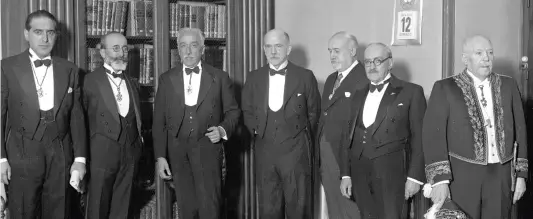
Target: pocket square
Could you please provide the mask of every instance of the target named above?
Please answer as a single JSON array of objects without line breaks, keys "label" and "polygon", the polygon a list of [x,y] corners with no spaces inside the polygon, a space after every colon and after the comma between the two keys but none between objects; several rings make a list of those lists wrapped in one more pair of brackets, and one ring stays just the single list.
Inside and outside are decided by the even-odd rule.
[{"label": "pocket square", "polygon": [[72,87],[69,87],[67,92],[70,93],[72,93]]},{"label": "pocket square", "polygon": [[345,97],[350,97],[351,95],[351,93],[349,92],[345,92]]},{"label": "pocket square", "polygon": [[298,97],[302,95],[301,93],[297,93],[297,95]]},{"label": "pocket square", "polygon": [[398,106],[403,106],[403,103],[399,103]]},{"label": "pocket square", "polygon": [[397,93],[393,92],[389,95],[395,95]]}]

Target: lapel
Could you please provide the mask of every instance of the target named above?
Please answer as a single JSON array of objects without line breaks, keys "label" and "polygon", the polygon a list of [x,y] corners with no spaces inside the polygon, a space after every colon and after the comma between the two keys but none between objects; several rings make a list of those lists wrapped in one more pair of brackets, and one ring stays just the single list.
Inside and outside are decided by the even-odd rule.
[{"label": "lapel", "polygon": [[[71,69],[68,68],[67,65],[61,63],[61,60],[55,59],[57,58],[52,57],[53,66],[54,84],[54,110],[55,114],[53,115],[57,115],[58,112],[65,95],[68,91],[69,84],[70,78],[70,73]],[[72,93],[75,90],[71,90]],[[75,88],[71,88],[69,89],[73,89]]]},{"label": "lapel", "polygon": [[200,84],[200,88],[197,100],[196,109],[196,111],[204,100],[211,87],[211,86],[215,81],[215,77],[214,77],[212,69],[210,69],[208,65],[204,64],[202,64],[202,71]]},{"label": "lapel", "polygon": [[259,96],[260,95],[262,95],[260,101],[262,101],[260,106],[263,108],[264,115],[266,116],[267,114],[269,94],[269,82],[270,84],[269,77],[269,66],[267,65],[268,66],[264,68],[258,72],[258,80],[256,81],[260,82],[256,84]]},{"label": "lapel", "polygon": [[[345,90],[346,90],[351,87],[355,86],[356,80],[355,82],[358,72],[357,72],[361,67],[361,63],[358,63],[358,64],[354,66],[346,78],[344,78],[342,82],[338,88],[337,89],[331,100],[329,100],[329,95],[333,92],[333,88],[338,76],[338,72],[336,72],[334,76],[330,87],[326,96],[327,105],[323,111],[327,111],[330,107],[344,95]],[[355,89],[351,89],[349,90],[355,91]],[[352,81],[354,81],[353,85]]]},{"label": "lapel", "polygon": [[285,81],[284,92],[283,109],[288,101],[293,95],[292,95],[296,90],[298,88],[299,82],[298,73],[294,65],[290,62],[288,62]]},{"label": "lapel", "polygon": [[391,74],[391,77],[389,83],[381,101],[375,119],[374,123],[371,125],[374,126],[371,135],[373,135],[379,127],[388,113],[391,105],[397,97],[403,88],[400,82],[396,77]]},{"label": "lapel", "polygon": [[138,94],[136,86],[134,86],[130,80],[132,79],[124,72],[123,73],[125,77],[125,82],[127,86],[127,88],[129,92],[130,100],[133,101],[134,110],[136,118],[138,132],[141,133],[141,116],[139,110],[140,108]]},{"label": "lapel", "polygon": [[29,109],[35,109],[40,110],[37,94],[33,72],[31,65],[31,61],[29,57],[29,51],[27,50],[19,55],[17,61],[14,66],[14,75],[17,77],[21,87],[27,97],[27,104]]},{"label": "lapel", "polygon": [[116,121],[116,122],[120,124],[118,109],[118,108],[110,82],[106,73],[104,67],[100,67],[97,71],[93,72],[98,75],[97,76],[96,78],[98,82],[99,90],[101,94],[103,100],[106,106],[113,117]]},{"label": "lapel", "polygon": [[183,80],[183,67],[181,64],[179,67],[175,69],[172,73],[169,74],[169,78],[173,86],[171,86],[175,89],[176,95],[179,100],[179,105],[181,109],[183,109],[185,105],[184,87]]},{"label": "lapel", "polygon": [[364,89],[360,90],[356,92],[353,101],[351,117],[353,118],[350,118],[352,121],[350,129],[350,139],[354,138],[353,137],[355,128],[359,118],[359,114],[362,113],[368,92],[369,92],[369,85],[367,84]]}]

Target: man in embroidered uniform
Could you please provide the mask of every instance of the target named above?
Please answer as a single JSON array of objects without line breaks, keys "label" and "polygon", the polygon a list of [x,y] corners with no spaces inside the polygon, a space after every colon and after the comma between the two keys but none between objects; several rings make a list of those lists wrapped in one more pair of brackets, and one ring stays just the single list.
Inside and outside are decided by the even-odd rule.
[{"label": "man in embroidered uniform", "polygon": [[85,174],[86,140],[85,125],[81,103],[80,88],[78,84],[79,75],[78,68],[72,63],[64,59],[50,55],[57,36],[58,23],[55,17],[44,9],[29,14],[26,20],[24,33],[25,39],[29,42],[30,48],[22,53],[2,60],[1,67],[1,92],[2,96],[1,111],[2,138],[1,145],[1,176],[3,183],[9,184],[9,213],[11,218],[52,218],[57,219],[68,218],[70,213],[70,197],[73,191],[69,184],[70,173],[77,172],[79,177],[73,181],[82,180]]},{"label": "man in embroidered uniform", "polygon": [[85,77],[83,89],[84,105],[89,126],[90,146],[90,173],[86,217],[91,218],[127,218],[133,181],[141,151],[142,146],[140,104],[136,85],[125,72],[128,59],[128,49],[126,37],[119,33],[109,33],[102,37],[100,45],[100,54],[104,60],[104,65]]},{"label": "man in embroidered uniform", "polygon": [[367,76],[371,83],[355,94],[352,104],[352,110],[351,121],[344,123],[351,128],[349,132],[344,134],[345,139],[341,147],[341,173],[342,179],[340,187],[343,195],[348,198],[353,194],[360,209],[362,218],[403,218],[407,215],[406,200],[418,192],[424,180],[422,144],[422,127],[423,113],[427,107],[422,87],[418,85],[400,80],[390,73],[393,65],[392,53],[388,47],[381,43],[371,43],[365,51],[364,62]]},{"label": "man in embroidered uniform", "polygon": [[356,204],[352,200],[344,198],[340,192],[339,185],[341,179],[339,165],[339,146],[341,143],[341,134],[343,130],[349,128],[338,124],[344,124],[350,119],[345,115],[350,115],[351,109],[350,101],[356,91],[365,87],[368,83],[368,79],[366,76],[364,66],[357,61],[357,49],[358,45],[356,37],[343,31],[333,35],[329,41],[329,49],[330,59],[332,66],[336,71],[328,76],[324,88],[321,101],[322,107],[322,111],[319,122],[316,144],[320,146],[320,156],[316,156],[316,159],[320,158],[320,180],[325,192],[325,198],[327,202],[327,213],[329,218],[348,219],[354,219],[359,218],[359,212]]},{"label": "man in embroidered uniform", "polygon": [[[170,179],[172,174],[179,208],[180,218],[220,218],[222,200],[221,193],[221,167],[223,147],[222,140],[228,140],[237,124],[241,113],[234,96],[232,82],[227,73],[202,62],[201,58],[204,51],[204,39],[203,32],[196,28],[183,28],[178,33],[177,42],[182,65],[168,71],[160,76],[158,90],[156,95],[153,128],[154,147],[159,176],[165,179]],[[171,174],[167,159],[169,159],[172,169]]]},{"label": "man in embroidered uniform", "polygon": [[[525,191],[525,180],[528,170],[526,135],[526,128],[521,99],[517,84],[512,78],[494,73],[492,69],[494,56],[491,42],[483,36],[474,36],[464,40],[462,60],[466,67],[464,71],[454,76],[436,82],[433,87],[424,121],[423,141],[427,180],[432,186],[431,198],[434,203],[441,203],[449,196],[472,218],[509,218],[512,202],[519,200]],[[516,167],[512,169],[510,162],[513,158],[515,142],[517,146]],[[515,170],[518,177],[516,181],[516,190],[512,194],[512,174]]]},{"label": "man in embroidered uniform", "polygon": [[313,151],[313,140],[320,111],[320,98],[316,79],[312,71],[297,66],[286,60],[291,50],[289,35],[280,29],[273,29],[266,33],[263,46],[269,65],[260,68],[249,73],[242,94],[242,104],[245,124],[255,139],[256,179],[258,192],[260,218],[311,218],[311,170],[311,164]]}]

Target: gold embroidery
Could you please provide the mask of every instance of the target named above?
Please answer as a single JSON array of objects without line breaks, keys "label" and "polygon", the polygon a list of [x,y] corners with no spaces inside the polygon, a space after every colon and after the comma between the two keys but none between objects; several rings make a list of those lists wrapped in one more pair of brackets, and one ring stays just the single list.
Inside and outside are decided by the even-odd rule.
[{"label": "gold embroidery", "polygon": [[467,215],[463,212],[458,210],[454,210],[442,209],[435,213],[435,218],[440,219],[468,219]]},{"label": "gold embroidery", "polygon": [[434,178],[438,175],[451,174],[451,170],[450,166],[449,161],[440,161],[428,165],[425,167],[426,175],[428,183],[433,184],[434,184]]},{"label": "gold embroidery", "polygon": [[495,142],[501,156],[500,159],[505,155],[505,143],[504,120],[504,116],[501,93],[501,83],[502,85],[501,78],[497,75],[493,73],[490,76],[490,80],[492,92],[493,103],[493,108],[495,123]]},{"label": "gold embroidery", "polygon": [[522,158],[517,158],[516,169],[516,171],[521,172],[527,172],[528,170],[528,159]]}]

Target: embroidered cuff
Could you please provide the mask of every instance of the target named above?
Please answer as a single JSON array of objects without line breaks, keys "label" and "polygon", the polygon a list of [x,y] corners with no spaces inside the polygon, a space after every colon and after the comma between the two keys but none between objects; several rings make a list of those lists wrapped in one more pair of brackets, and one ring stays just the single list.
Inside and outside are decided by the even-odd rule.
[{"label": "embroidered cuff", "polygon": [[428,183],[433,184],[434,184],[434,178],[439,175],[450,174],[451,174],[451,170],[450,166],[449,161],[438,161],[440,162],[435,162],[426,166],[425,169],[427,180]]},{"label": "embroidered cuff", "polygon": [[528,159],[522,158],[517,158],[516,169],[517,172],[528,172]]}]

